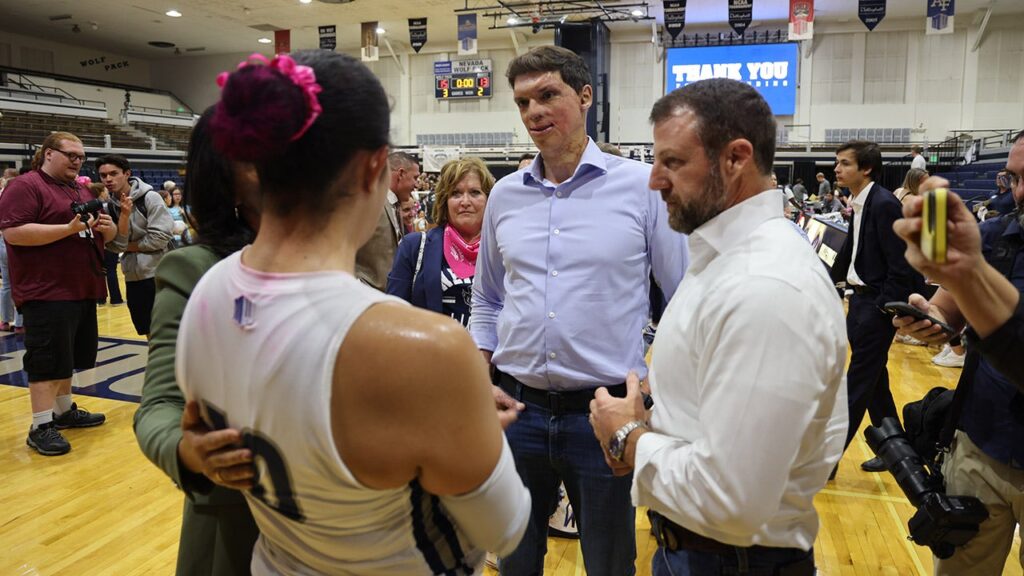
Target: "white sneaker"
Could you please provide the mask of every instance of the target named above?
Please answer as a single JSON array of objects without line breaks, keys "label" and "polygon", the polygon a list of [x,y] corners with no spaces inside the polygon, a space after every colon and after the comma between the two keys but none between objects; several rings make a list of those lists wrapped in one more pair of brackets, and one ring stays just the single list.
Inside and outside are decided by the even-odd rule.
[{"label": "white sneaker", "polygon": [[933,359],[933,363],[945,367],[963,367],[965,355],[961,355],[957,354],[950,349],[946,355],[937,359]]},{"label": "white sneaker", "polygon": [[485,564],[489,567],[495,570],[498,570],[498,558],[495,553],[487,552],[485,558]]},{"label": "white sneaker", "polygon": [[946,356],[952,353],[951,347],[947,344],[945,344],[941,351],[932,358],[931,361],[936,364],[943,360]]},{"label": "white sneaker", "polygon": [[926,343],[915,338],[909,335],[897,334],[895,338],[896,341],[903,344],[915,346],[926,346]]}]

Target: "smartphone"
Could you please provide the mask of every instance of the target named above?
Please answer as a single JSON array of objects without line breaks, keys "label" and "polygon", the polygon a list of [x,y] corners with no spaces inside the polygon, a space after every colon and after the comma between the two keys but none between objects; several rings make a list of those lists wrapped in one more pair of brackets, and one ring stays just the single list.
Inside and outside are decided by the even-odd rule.
[{"label": "smartphone", "polygon": [[944,188],[938,188],[925,193],[922,215],[923,222],[920,245],[925,257],[930,261],[941,264],[946,262],[947,218],[947,204],[948,190]]},{"label": "smartphone", "polygon": [[944,332],[953,335],[956,333],[949,325],[929,315],[915,307],[904,302],[895,301],[886,303],[882,309],[886,312],[898,316],[909,316],[919,320],[928,320],[934,324],[940,326]]}]

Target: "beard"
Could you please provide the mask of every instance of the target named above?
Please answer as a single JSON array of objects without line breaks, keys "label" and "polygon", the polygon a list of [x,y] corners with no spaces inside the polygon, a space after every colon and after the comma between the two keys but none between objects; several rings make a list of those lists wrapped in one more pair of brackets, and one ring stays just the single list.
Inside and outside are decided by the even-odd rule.
[{"label": "beard", "polygon": [[683,199],[677,204],[668,204],[669,224],[672,229],[678,232],[689,234],[724,211],[726,206],[726,200],[724,192],[724,183],[719,168],[718,162],[716,158],[711,164],[709,172],[698,196],[689,200]]}]

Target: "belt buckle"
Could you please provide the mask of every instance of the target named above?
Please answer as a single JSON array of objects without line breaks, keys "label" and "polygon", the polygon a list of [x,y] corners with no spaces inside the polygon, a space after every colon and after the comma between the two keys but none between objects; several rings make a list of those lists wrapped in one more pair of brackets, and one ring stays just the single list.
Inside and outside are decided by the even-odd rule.
[{"label": "belt buckle", "polygon": [[560,394],[556,392],[549,390],[547,393],[548,407],[550,411],[553,415],[561,414],[562,403]]}]

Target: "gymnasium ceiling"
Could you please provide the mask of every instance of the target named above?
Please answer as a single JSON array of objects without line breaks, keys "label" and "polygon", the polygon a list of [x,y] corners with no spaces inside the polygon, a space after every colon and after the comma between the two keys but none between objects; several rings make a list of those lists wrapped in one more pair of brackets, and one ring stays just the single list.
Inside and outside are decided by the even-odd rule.
[{"label": "gymnasium ceiling", "polygon": [[[489,30],[493,19],[483,17],[484,7],[495,7],[499,0],[355,0],[350,3],[337,4],[316,0],[304,5],[298,0],[0,0],[0,42],[5,31],[147,59],[173,57],[175,48],[155,48],[148,45],[152,40],[172,43],[182,52],[181,57],[262,50],[267,48],[256,41],[262,37],[273,37],[273,28],[291,29],[292,48],[316,47],[318,25],[337,25],[339,50],[358,48],[359,22],[378,20],[396,51],[409,51],[407,17],[429,17],[427,52],[441,45],[455,45],[455,9],[477,8],[480,41],[496,40],[509,43],[509,29]],[[686,13],[686,26],[719,23],[726,29],[727,0],[689,0]],[[857,22],[857,0],[816,0],[816,19],[823,23]],[[995,14],[1024,13],[1024,0],[956,0],[957,20],[971,18],[994,2]],[[786,18],[789,0],[753,0],[754,27],[759,23],[781,28]],[[926,0],[889,0],[886,19],[924,17]],[[614,22],[612,30],[650,33],[650,21]],[[646,0],[650,13],[660,24],[663,20],[661,0]],[[599,0],[606,6],[641,3],[645,0]],[[164,14],[173,8],[183,14],[175,19]],[[521,36],[530,34],[529,27],[515,29]],[[528,0],[505,0],[506,4],[521,4]],[[52,22],[54,16],[71,16]]]}]

